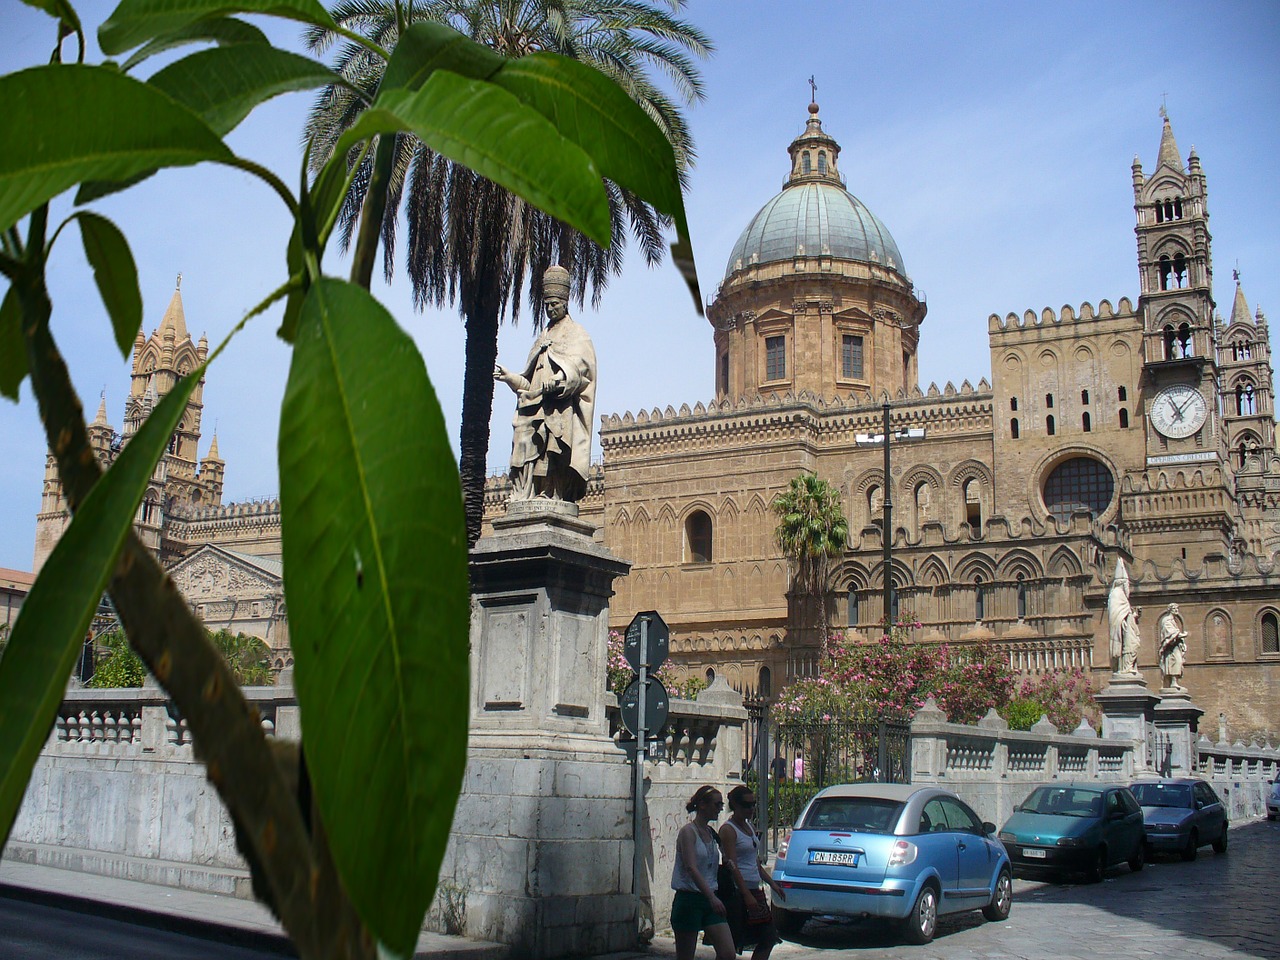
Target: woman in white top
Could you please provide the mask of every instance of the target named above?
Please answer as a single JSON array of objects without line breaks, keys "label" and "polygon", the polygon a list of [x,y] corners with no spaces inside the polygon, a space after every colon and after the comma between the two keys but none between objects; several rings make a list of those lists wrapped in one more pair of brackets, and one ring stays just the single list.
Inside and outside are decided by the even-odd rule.
[{"label": "woman in white top", "polygon": [[735,953],[726,918],[726,908],[716,895],[714,888],[720,859],[717,838],[710,821],[717,820],[724,805],[721,793],[714,786],[706,785],[698,790],[686,805],[686,810],[696,815],[677,833],[676,854],[671,883],[675,894],[670,917],[675,938],[677,960],[693,960],[696,951],[698,932],[705,931],[707,941],[715,947],[717,960],[733,960]]},{"label": "woman in white top", "polygon": [[732,930],[737,949],[754,944],[753,960],[767,960],[774,945],[780,941],[770,915],[767,898],[762,885],[767,884],[779,900],[785,901],[785,892],[774,881],[767,867],[760,862],[759,841],[750,817],[755,813],[756,797],[747,785],[739,785],[728,793],[731,818],[719,829],[720,844],[725,864],[734,877],[734,881],[742,896],[745,920],[741,930]]}]

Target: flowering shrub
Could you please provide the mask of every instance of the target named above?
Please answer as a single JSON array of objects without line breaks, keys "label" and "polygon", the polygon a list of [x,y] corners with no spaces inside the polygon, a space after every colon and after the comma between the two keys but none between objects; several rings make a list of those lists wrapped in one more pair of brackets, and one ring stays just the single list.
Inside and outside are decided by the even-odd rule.
[{"label": "flowering shrub", "polygon": [[[609,635],[607,665],[607,689],[620,698],[636,675],[624,657],[624,636],[617,631],[610,631]],[[699,692],[708,686],[707,682],[701,677],[695,675],[682,680],[678,678],[669,659],[652,675],[661,681],[667,690],[670,697],[678,699],[695,699]]]},{"label": "flowering shrub", "polygon": [[1068,732],[1075,729],[1084,717],[1097,726],[1097,706],[1093,698],[1090,680],[1082,670],[1076,668],[1068,671],[1053,671],[1036,676],[1023,678],[1017,686],[1016,696],[1002,713],[1012,729],[1027,730],[1044,715],[1061,731]]},{"label": "flowering shrub", "polygon": [[825,645],[818,676],[795,681],[783,691],[775,708],[777,722],[842,718],[898,717],[908,720],[930,696],[953,722],[973,723],[993,707],[1002,708],[1008,701],[1016,682],[1006,660],[987,644],[965,647],[909,642],[909,631],[921,627],[921,623],[897,623],[889,633],[873,643],[854,643],[839,633],[832,634]]}]

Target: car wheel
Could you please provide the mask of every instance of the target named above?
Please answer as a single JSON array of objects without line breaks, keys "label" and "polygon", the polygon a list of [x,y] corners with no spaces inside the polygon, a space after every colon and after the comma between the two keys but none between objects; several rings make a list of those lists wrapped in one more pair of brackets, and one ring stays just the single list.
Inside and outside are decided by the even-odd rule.
[{"label": "car wheel", "polygon": [[1141,871],[1145,864],[1145,844],[1140,841],[1137,845],[1132,855],[1127,862],[1131,871],[1136,872]]},{"label": "car wheel", "polygon": [[1218,854],[1226,854],[1228,847],[1228,827],[1224,824],[1220,837],[1213,842],[1213,850]]},{"label": "car wheel", "polygon": [[1086,872],[1086,877],[1089,883],[1098,883],[1102,881],[1107,865],[1107,853],[1105,847],[1099,847],[1093,862]]},{"label": "car wheel", "polygon": [[1193,829],[1189,835],[1187,844],[1181,852],[1181,860],[1189,862],[1196,860],[1199,843],[1198,835],[1197,831]]},{"label": "car wheel", "polygon": [[775,926],[779,934],[790,937],[796,936],[800,933],[808,918],[807,914],[781,908],[775,904],[771,907]]},{"label": "car wheel", "polygon": [[989,904],[982,908],[982,913],[987,920],[994,922],[999,922],[1007,919],[1011,912],[1012,900],[1012,879],[1008,868],[1002,869],[997,879],[993,896]]},{"label": "car wheel", "polygon": [[937,925],[938,895],[936,889],[928,882],[921,890],[909,915],[903,923],[904,935],[908,942],[917,945],[927,944],[933,939]]}]

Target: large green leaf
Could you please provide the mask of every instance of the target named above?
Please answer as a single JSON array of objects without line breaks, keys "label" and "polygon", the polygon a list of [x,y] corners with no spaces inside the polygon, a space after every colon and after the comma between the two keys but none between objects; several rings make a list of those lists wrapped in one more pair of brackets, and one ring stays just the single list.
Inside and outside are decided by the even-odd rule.
[{"label": "large green leaf", "polygon": [[81,29],[80,21],[76,12],[68,0],[23,0],[27,5],[41,9],[64,24],[68,31],[78,33]]},{"label": "large green leaf", "polygon": [[202,366],[175,384],[122,451],[113,466],[93,487],[48,558],[21,609],[0,664],[0,790],[0,839],[8,837],[35,761],[51,727],[69,675],[88,630],[94,612],[111,577],[154,468],[186,406],[187,399],[205,370]]},{"label": "large green leaf", "polygon": [[87,211],[81,211],[75,215],[79,223],[86,256],[93,270],[96,284],[112,322],[116,343],[123,356],[128,357],[142,320],[142,302],[135,263],[126,239],[122,233],[110,220]]},{"label": "large green leaf", "polygon": [[13,287],[9,287],[0,303],[0,395],[16,401],[19,395],[19,388],[28,371],[27,357],[21,327],[21,311],[17,295]]},{"label": "large green leaf", "polygon": [[49,65],[0,77],[0,103],[5,103],[6,117],[0,125],[0,230],[6,229],[39,205],[85,180],[124,180],[156,168],[194,164],[205,160],[230,161],[234,155],[198,117],[157,90],[109,68],[76,65]]},{"label": "large green leaf", "polygon": [[106,55],[115,56],[158,37],[171,34],[201,20],[241,13],[257,13],[291,19],[331,29],[335,23],[318,0],[123,0],[99,29],[99,45]]},{"label": "large green leaf", "polygon": [[196,21],[170,33],[158,37],[137,50],[124,62],[121,69],[128,71],[152,56],[170,49],[192,43],[211,42],[223,45],[250,43],[264,45],[269,43],[265,34],[258,28],[246,22],[230,17],[214,17]]},{"label": "large green leaf", "polygon": [[253,108],[271,98],[284,93],[318,87],[341,80],[321,62],[269,46],[253,43],[231,45],[196,52],[162,69],[150,78],[149,83],[200,115],[217,134],[224,136],[243,120]]},{"label": "large green leaf", "polygon": [[418,21],[410,25],[398,39],[380,83],[380,91],[384,92],[396,89],[419,90],[436,69],[444,69],[472,79],[489,79],[510,61],[490,48],[476,42],[444,24],[428,21]]},{"label": "large green leaf", "polygon": [[443,419],[423,363],[412,341],[366,290],[328,277],[313,285],[303,306],[281,417],[279,448],[286,595],[310,775],[335,863],[359,915],[379,940],[401,955],[410,955],[436,883],[465,763],[468,689],[468,591],[466,543],[460,486]]},{"label": "large green leaf", "polygon": [[436,152],[466,166],[495,183],[515,193],[606,247],[610,241],[609,209],[601,174],[585,151],[559,134],[547,119],[509,93],[488,82],[463,78],[454,72],[437,69],[417,92],[400,89],[383,91],[342,138],[333,152],[341,158],[358,142],[372,135],[411,132]]}]

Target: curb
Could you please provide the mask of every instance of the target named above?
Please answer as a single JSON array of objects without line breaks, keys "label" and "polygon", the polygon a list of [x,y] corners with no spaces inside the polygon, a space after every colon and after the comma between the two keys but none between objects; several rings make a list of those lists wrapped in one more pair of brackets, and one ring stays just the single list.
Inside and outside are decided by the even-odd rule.
[{"label": "curb", "polygon": [[0,898],[42,905],[183,935],[197,939],[273,953],[287,957],[296,957],[297,953],[291,941],[284,935],[219,923],[126,905],[105,902],[73,895],[31,888],[0,881]]}]

